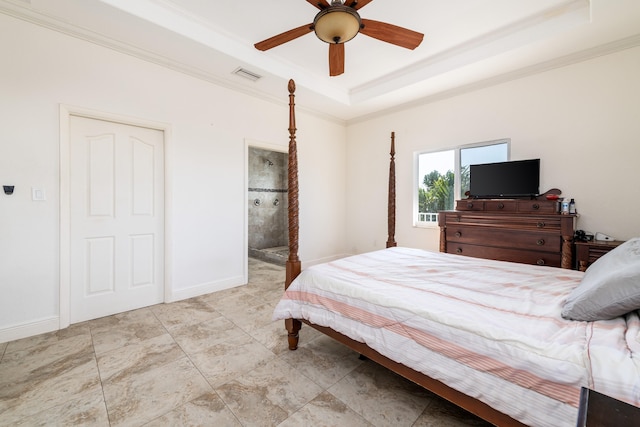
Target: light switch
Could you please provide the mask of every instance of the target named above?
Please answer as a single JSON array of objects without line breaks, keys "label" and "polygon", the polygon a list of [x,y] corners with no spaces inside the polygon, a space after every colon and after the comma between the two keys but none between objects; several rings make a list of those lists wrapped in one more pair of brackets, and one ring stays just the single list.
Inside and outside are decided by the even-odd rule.
[{"label": "light switch", "polygon": [[44,190],[39,188],[33,187],[32,188],[32,200],[35,201],[45,201],[46,199],[46,195]]}]

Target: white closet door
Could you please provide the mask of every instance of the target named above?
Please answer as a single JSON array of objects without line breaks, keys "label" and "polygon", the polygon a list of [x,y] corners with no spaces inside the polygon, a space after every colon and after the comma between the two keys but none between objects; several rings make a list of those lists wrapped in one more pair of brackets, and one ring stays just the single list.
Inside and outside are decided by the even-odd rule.
[{"label": "white closet door", "polygon": [[72,116],[70,123],[70,247],[71,251],[70,322],[75,323],[163,302],[164,288],[164,234],[164,172],[163,155],[164,135],[162,131],[94,119]]}]

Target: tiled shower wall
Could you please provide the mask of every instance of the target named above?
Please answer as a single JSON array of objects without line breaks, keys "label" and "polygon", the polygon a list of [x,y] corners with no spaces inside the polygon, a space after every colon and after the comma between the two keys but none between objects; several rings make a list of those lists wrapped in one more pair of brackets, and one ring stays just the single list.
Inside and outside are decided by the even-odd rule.
[{"label": "tiled shower wall", "polygon": [[248,161],[248,243],[249,249],[262,249],[288,245],[287,205],[288,207],[287,177],[288,157],[286,153],[274,152],[249,146]]}]

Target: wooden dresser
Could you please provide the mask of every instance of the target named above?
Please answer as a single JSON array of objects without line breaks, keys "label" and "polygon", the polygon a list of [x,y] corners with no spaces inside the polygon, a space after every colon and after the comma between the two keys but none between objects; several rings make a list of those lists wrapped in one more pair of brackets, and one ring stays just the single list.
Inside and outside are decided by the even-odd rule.
[{"label": "wooden dresser", "polygon": [[572,244],[576,215],[564,215],[557,213],[557,201],[542,200],[498,199],[468,199],[456,201],[456,211],[440,211],[438,219],[440,228],[440,251],[450,253],[475,257],[566,268],[572,268]]}]

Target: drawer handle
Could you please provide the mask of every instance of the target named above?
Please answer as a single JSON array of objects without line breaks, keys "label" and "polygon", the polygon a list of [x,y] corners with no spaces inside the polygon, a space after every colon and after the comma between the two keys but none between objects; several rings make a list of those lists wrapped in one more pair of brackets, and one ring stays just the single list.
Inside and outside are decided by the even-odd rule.
[{"label": "drawer handle", "polygon": [[455,233],[455,237],[460,238],[462,235],[463,234],[459,231],[458,231]]},{"label": "drawer handle", "polygon": [[540,246],[541,246],[545,244],[545,240],[543,239],[538,239],[537,241],[537,245]]},{"label": "drawer handle", "polygon": [[544,228],[546,224],[543,222],[539,222],[536,224],[537,228]]},{"label": "drawer handle", "polygon": [[456,250],[457,255],[458,254],[461,254],[462,252],[462,248],[458,247]]},{"label": "drawer handle", "polygon": [[534,210],[538,210],[540,207],[540,205],[536,203],[535,202],[532,206],[532,207]]},{"label": "drawer handle", "polygon": [[467,203],[467,207],[468,209],[472,209],[473,207],[473,203]]},{"label": "drawer handle", "polygon": [[536,264],[541,266],[545,265],[545,263],[544,259],[538,259],[536,262]]},{"label": "drawer handle", "polygon": [[500,209],[504,209],[504,204],[502,203],[498,203],[497,208]]}]

